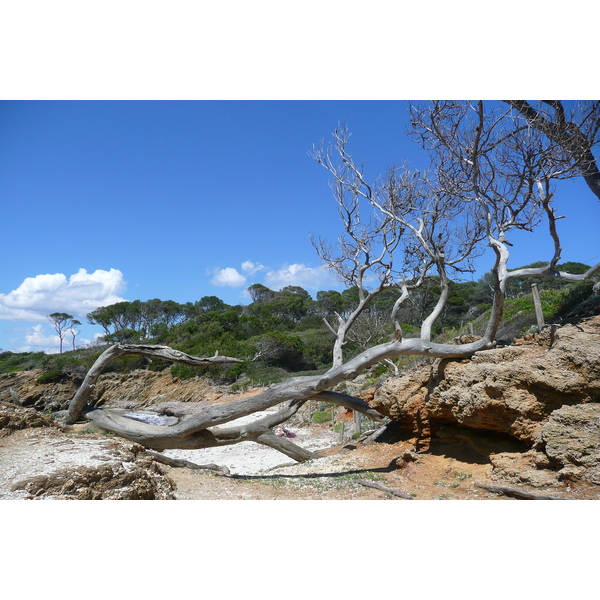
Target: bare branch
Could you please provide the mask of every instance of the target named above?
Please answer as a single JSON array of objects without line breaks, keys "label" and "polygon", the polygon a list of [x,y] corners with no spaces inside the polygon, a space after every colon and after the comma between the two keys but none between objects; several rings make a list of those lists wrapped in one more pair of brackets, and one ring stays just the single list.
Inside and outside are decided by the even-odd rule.
[{"label": "bare branch", "polygon": [[600,172],[592,149],[598,142],[598,132],[600,128],[600,101],[591,102],[587,111],[579,109],[579,116],[584,112],[584,117],[579,119],[579,124],[575,119],[577,115],[567,115],[563,103],[557,100],[547,100],[542,102],[552,107],[554,113],[554,118],[549,113],[544,113],[541,104],[537,109],[525,100],[507,100],[508,104],[525,118],[530,126],[537,129],[545,135],[567,155],[571,167],[577,170],[583,177],[591,191],[600,199]]},{"label": "bare branch", "polygon": [[73,424],[78,420],[88,402],[96,382],[98,378],[109,363],[119,357],[136,355],[162,359],[168,361],[197,366],[205,366],[217,364],[238,364],[244,361],[234,358],[215,355],[214,357],[206,358],[194,357],[166,346],[146,345],[117,344],[104,351],[87,373],[85,379],[72,400],[64,418],[66,424]]}]

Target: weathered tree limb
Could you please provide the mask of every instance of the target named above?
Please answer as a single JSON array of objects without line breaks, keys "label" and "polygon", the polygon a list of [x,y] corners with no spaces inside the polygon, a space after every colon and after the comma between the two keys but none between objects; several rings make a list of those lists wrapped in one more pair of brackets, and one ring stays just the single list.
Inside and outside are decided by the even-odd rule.
[{"label": "weathered tree limb", "polygon": [[253,440],[259,443],[268,446],[285,454],[291,458],[299,462],[321,458],[321,455],[302,448],[285,437],[277,437],[272,431],[268,430],[258,436]]},{"label": "weathered tree limb", "polygon": [[[479,349],[493,346],[482,340],[463,345],[437,344],[417,338],[408,338],[382,344],[371,348],[338,367],[320,375],[296,377],[274,385],[252,397],[221,405],[210,407],[174,425],[162,427],[129,419],[109,410],[97,409],[86,414],[86,418],[105,429],[155,450],[171,448],[203,448],[234,443],[221,436],[219,440],[207,429],[251,414],[262,411],[287,401],[305,401],[309,399],[318,399],[350,407],[373,418],[379,416],[364,402],[346,395],[327,391],[337,384],[355,376],[363,370],[384,359],[406,354],[417,354],[441,357],[461,357],[470,356]],[[246,425],[245,433],[237,435],[238,441],[246,440],[250,430]]]},{"label": "weathered tree limb", "polygon": [[386,429],[387,425],[387,421],[386,424],[385,424],[381,426],[371,433],[362,441],[362,445],[367,445],[374,442]]},{"label": "weathered tree limb", "polygon": [[405,492],[384,486],[378,483],[366,480],[361,480],[356,481],[361,485],[379,490],[407,500],[413,500],[413,497],[409,494]]},{"label": "weathered tree limb", "polygon": [[374,421],[381,422],[384,418],[380,413],[373,409],[364,401],[358,398],[337,392],[329,391],[325,391],[312,397],[311,400],[317,400],[345,407],[364,414]]},{"label": "weathered tree limb", "polygon": [[570,498],[542,495],[538,495],[515,488],[500,486],[493,486],[485,484],[475,483],[474,486],[495,493],[526,500],[569,500]]},{"label": "weathered tree limb", "polygon": [[122,416],[119,412],[106,409],[96,409],[85,414],[86,418],[102,429],[116,434],[134,442],[155,450],[174,449],[199,449],[217,446],[234,442],[219,443],[212,432],[207,429],[191,432],[187,435],[182,435],[177,432],[173,431],[174,426],[158,426],[145,423]]},{"label": "weathered tree limb", "polygon": [[78,391],[72,399],[64,419],[66,424],[73,424],[80,418],[88,402],[94,387],[99,377],[108,364],[119,357],[137,355],[197,366],[208,366],[216,364],[235,364],[244,362],[238,359],[219,355],[208,358],[202,358],[191,356],[185,353],[166,346],[152,345],[117,344],[108,348],[105,352],[103,352],[90,369]]},{"label": "weathered tree limb", "polygon": [[183,459],[177,459],[166,456],[158,452],[151,450],[146,450],[146,454],[158,462],[175,467],[183,467],[198,470],[208,470],[217,471],[226,474],[230,474],[230,470],[226,466],[222,466],[211,463],[211,464],[202,465]]}]

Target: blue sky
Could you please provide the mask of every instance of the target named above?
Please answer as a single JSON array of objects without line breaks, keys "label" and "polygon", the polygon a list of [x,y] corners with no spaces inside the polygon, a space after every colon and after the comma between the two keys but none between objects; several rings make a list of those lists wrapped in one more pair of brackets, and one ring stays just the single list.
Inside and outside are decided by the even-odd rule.
[{"label": "blue sky", "polygon": [[[4,261],[0,273],[0,348],[13,351],[56,350],[57,343],[47,315],[54,311],[69,312],[85,323],[85,315],[97,306],[121,300],[171,299],[182,303],[215,294],[229,304],[248,303],[244,289],[257,281],[277,290],[287,284],[300,285],[311,292],[340,287],[323,269],[309,239],[311,233],[334,240],[340,231],[336,207],[329,189],[327,174],[307,153],[344,120],[352,132],[351,149],[372,177],[394,162],[409,160],[414,167],[424,167],[422,151],[406,136],[407,102],[399,101],[0,101],[0,198],[3,220],[0,248]],[[600,253],[597,232],[600,203],[579,183],[568,183],[555,199],[559,213],[570,217],[559,222],[563,234],[564,260],[598,261]],[[524,236],[513,250],[512,267],[547,258],[552,247],[544,236]],[[85,324],[78,340],[83,343],[101,331]],[[480,274],[489,268],[487,261],[480,261]]]}]

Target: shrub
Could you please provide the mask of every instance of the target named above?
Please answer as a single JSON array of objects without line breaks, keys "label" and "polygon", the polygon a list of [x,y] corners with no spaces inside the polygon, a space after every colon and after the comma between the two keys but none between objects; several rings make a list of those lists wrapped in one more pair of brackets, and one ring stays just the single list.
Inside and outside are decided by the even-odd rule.
[{"label": "shrub", "polygon": [[57,369],[52,369],[44,373],[39,377],[37,378],[36,383],[41,384],[58,383],[64,381],[67,377],[63,370],[59,368],[55,368]]},{"label": "shrub", "polygon": [[305,354],[305,347],[303,343],[298,337],[294,337],[277,331],[273,331],[268,334],[261,337],[256,343],[256,347],[260,354],[260,360],[268,365],[285,368],[291,371],[298,371],[312,367],[311,361]]},{"label": "shrub", "polygon": [[332,414],[331,410],[324,410],[320,411],[316,411],[312,416],[312,421],[317,424],[322,424],[328,422],[332,420]]},{"label": "shrub", "polygon": [[205,371],[206,367],[197,367],[190,365],[186,365],[177,363],[172,365],[170,369],[170,373],[172,377],[176,377],[183,380],[188,380],[200,375]]}]

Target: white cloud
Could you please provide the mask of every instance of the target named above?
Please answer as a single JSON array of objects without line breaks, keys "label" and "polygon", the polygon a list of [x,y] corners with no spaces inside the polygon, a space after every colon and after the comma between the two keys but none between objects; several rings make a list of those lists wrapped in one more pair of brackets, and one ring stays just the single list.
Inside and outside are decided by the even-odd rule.
[{"label": "white cloud", "polygon": [[[25,333],[24,340],[24,345],[17,350],[19,352],[43,351],[50,354],[59,352],[59,347],[60,341],[58,335],[46,335],[43,330],[43,325],[39,324],[33,326]],[[66,350],[70,348],[65,345]]]},{"label": "white cloud", "polygon": [[332,273],[321,266],[317,267],[309,267],[304,264],[297,263],[283,266],[277,269],[271,269],[261,264],[246,259],[241,265],[241,273],[237,268],[230,267],[209,271],[212,275],[211,284],[222,287],[240,287],[248,285],[248,278],[264,270],[264,285],[274,290],[278,290],[286,286],[298,286],[312,290],[317,290],[338,288],[340,284]]},{"label": "white cloud", "polygon": [[249,275],[253,275],[258,272],[267,269],[264,265],[254,263],[251,261],[244,261],[241,266],[243,272]]},{"label": "white cloud", "polygon": [[221,287],[238,287],[246,285],[247,280],[245,276],[241,274],[234,267],[229,267],[217,270],[211,280],[211,284]]},{"label": "white cloud", "polygon": [[277,270],[269,271],[265,277],[265,285],[270,288],[275,289],[279,289],[290,285],[299,286],[308,289],[317,289],[315,290],[330,289],[333,287],[339,287],[339,283],[332,274],[323,267],[308,267],[303,264],[286,265]]},{"label": "white cloud", "polygon": [[118,295],[124,290],[125,282],[121,271],[112,268],[108,271],[100,270],[89,273],[83,268],[68,278],[62,273],[44,274],[26,278],[18,288],[7,294],[0,294],[0,320],[25,321],[36,321],[45,320],[48,314],[55,312],[66,312],[77,317],[83,317],[88,313],[100,306],[105,306],[125,300]]},{"label": "white cloud", "polygon": [[[11,346],[15,348],[14,352],[37,352],[42,351],[48,354],[54,354],[59,352],[60,348],[60,343],[59,336],[55,333],[48,334],[48,330],[53,329],[48,325],[37,324],[30,327],[11,330],[19,336],[10,339]],[[63,341],[63,351],[67,351],[72,350],[73,339],[70,333],[66,332]],[[76,335],[75,344],[76,348],[85,347],[96,342]],[[101,334],[96,334],[96,338]]]}]

